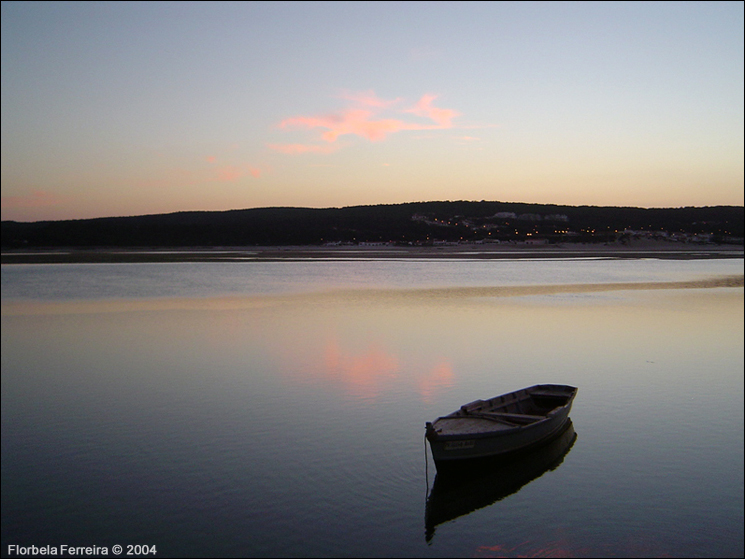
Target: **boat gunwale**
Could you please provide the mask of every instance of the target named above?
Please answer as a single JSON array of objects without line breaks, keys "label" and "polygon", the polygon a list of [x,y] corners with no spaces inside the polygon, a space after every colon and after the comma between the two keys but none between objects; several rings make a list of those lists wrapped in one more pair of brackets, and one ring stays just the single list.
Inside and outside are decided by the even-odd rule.
[{"label": "boat gunwale", "polygon": [[[457,410],[446,416],[439,417],[433,422],[427,422],[426,438],[431,442],[444,442],[490,438],[500,438],[515,434],[518,431],[536,427],[554,419],[556,414],[571,407],[578,390],[576,387],[568,385],[539,384],[501,395],[485,400],[476,400],[462,406]],[[540,419],[523,424],[500,422],[487,417],[479,417],[480,412],[468,412],[468,407],[477,404],[485,404],[494,400],[506,398],[514,395],[516,397],[507,402],[503,401],[499,404],[506,406],[510,404],[528,399],[532,396],[566,398],[564,403],[549,410],[545,416],[537,416],[530,414],[509,414],[518,417],[535,417]],[[436,431],[435,424],[441,420],[457,420],[460,419],[471,419],[487,421],[491,420],[506,426],[506,428],[477,431],[466,433],[444,433]],[[550,389],[545,391],[540,389],[545,387]],[[562,421],[561,426],[566,422]],[[559,391],[563,389],[565,393]]]}]

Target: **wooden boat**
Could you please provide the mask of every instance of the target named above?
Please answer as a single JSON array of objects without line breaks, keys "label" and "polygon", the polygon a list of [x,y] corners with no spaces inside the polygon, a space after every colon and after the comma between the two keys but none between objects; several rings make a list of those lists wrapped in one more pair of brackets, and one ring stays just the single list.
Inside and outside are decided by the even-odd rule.
[{"label": "wooden boat", "polygon": [[528,484],[560,466],[578,438],[570,418],[557,435],[547,442],[524,452],[501,458],[489,458],[475,461],[479,465],[473,465],[474,461],[458,461],[459,467],[448,468],[443,472],[439,470],[427,499],[425,514],[425,537],[428,543],[432,540],[437,526],[491,505],[516,493]]},{"label": "wooden boat", "polygon": [[426,434],[438,472],[444,466],[472,459],[506,456],[541,445],[560,433],[568,420],[568,416],[578,388],[565,385],[543,384],[522,389],[486,400],[478,400],[462,406],[459,410],[426,424]]}]

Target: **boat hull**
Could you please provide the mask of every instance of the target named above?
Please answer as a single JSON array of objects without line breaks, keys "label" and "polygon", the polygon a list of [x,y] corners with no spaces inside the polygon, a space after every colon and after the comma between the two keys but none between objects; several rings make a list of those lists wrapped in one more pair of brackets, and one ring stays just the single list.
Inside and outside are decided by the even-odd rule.
[{"label": "boat hull", "polygon": [[[490,429],[486,429],[482,432],[452,433],[438,431],[437,423],[427,423],[427,437],[435,463],[439,466],[445,464],[490,457],[507,457],[542,445],[561,433],[567,423],[576,388],[559,385],[540,385],[544,392],[547,387],[567,389],[568,395],[564,404],[554,408],[542,418],[527,424]],[[458,412],[437,420],[439,421],[456,419],[467,423],[471,416]],[[512,394],[527,393],[537,387],[532,387]]]},{"label": "boat hull", "polygon": [[437,526],[481,508],[486,507],[517,492],[523,487],[547,472],[556,469],[573,446],[577,437],[570,418],[558,434],[543,445],[506,457],[493,457],[463,461],[448,461],[445,467],[441,464],[428,497],[425,512],[425,531],[427,542],[431,541]]}]

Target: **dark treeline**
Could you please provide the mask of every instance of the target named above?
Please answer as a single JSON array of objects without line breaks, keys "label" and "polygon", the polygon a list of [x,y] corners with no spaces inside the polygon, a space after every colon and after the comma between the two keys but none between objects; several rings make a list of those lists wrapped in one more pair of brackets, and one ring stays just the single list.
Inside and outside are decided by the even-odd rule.
[{"label": "dark treeline", "polygon": [[624,231],[666,232],[671,235],[709,235],[714,242],[742,242],[744,207],[726,206],[649,209],[628,207],[567,206],[493,202],[442,201],[320,209],[280,207],[210,212],[181,212],[169,214],[57,221],[25,222],[2,221],[2,245],[4,249],[42,247],[160,247],[274,245],[310,245],[334,242],[351,243],[360,242],[426,243],[436,241],[520,240],[528,235],[544,237],[550,242],[605,242],[621,238]]}]

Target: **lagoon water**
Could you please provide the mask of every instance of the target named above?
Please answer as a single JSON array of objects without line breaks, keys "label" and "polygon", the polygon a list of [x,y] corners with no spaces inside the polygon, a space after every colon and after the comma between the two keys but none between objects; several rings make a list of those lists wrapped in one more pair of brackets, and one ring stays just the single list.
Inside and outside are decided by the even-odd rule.
[{"label": "lagoon water", "polygon": [[[186,556],[679,557],[743,557],[743,260],[571,259],[519,260],[400,260],[2,266],[2,554],[8,556],[8,545],[155,545],[158,557]],[[424,424],[475,399],[489,397],[537,383],[571,384],[580,388],[571,415],[575,437],[552,455],[429,495],[439,481],[424,441]]]}]

